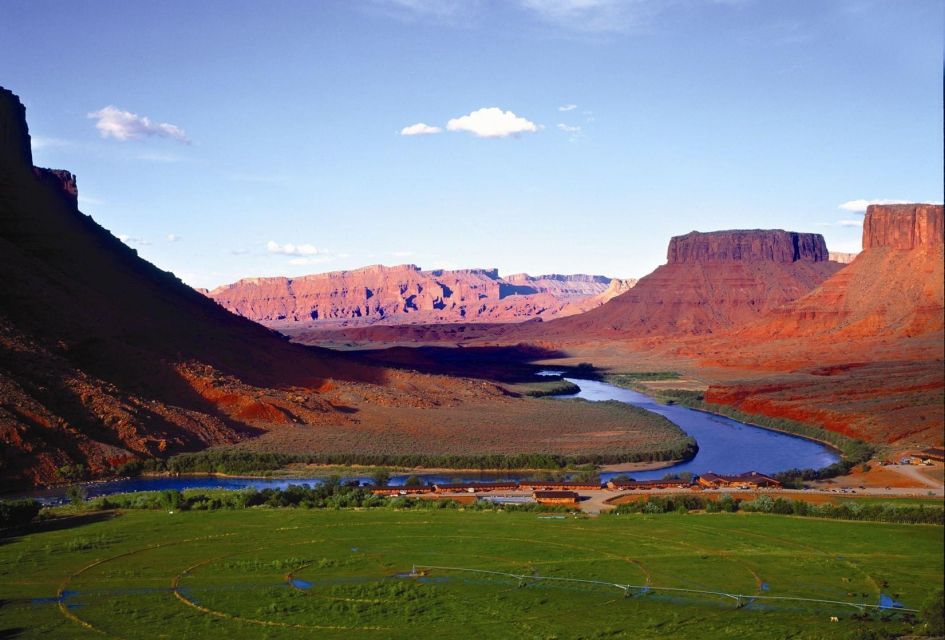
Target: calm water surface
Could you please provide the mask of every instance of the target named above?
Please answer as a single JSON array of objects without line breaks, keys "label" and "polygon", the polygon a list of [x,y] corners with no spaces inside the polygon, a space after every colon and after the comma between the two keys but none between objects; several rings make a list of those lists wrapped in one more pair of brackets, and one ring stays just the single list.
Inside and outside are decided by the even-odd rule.
[{"label": "calm water surface", "polygon": [[[582,398],[589,401],[615,400],[643,408],[666,417],[699,442],[699,451],[692,460],[658,470],[632,472],[634,479],[658,479],[669,473],[690,472],[698,475],[709,471],[726,474],[754,470],[770,474],[794,468],[822,468],[839,460],[839,456],[831,449],[814,441],[759,428],[730,419],[676,405],[662,405],[644,394],[599,381],[565,378],[580,387],[580,393],[548,401],[572,398]],[[284,488],[291,484],[319,484],[325,477],[301,477],[289,479],[226,478],[202,476],[183,476],[179,477],[144,477],[85,484],[87,497],[93,497],[118,493],[172,489],[215,488],[231,489],[254,488]],[[391,475],[390,485],[402,485],[409,475],[416,475],[428,482],[496,482],[528,479],[532,474],[520,473],[457,472],[453,473],[424,473]],[[65,494],[65,487],[23,494],[49,501],[57,501]],[[370,476],[348,476],[341,480],[370,483]],[[622,474],[602,473],[602,480]],[[542,372],[543,375],[558,375],[554,372]]]}]

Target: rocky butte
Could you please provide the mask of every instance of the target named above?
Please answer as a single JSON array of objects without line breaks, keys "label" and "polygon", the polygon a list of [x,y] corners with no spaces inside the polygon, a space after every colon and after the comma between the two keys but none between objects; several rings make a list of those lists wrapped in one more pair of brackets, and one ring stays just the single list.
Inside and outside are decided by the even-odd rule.
[{"label": "rocky butte", "polygon": [[[707,401],[733,405],[748,412],[809,422],[866,439],[897,443],[940,444],[945,421],[943,361],[945,357],[945,288],[943,206],[923,204],[869,206],[864,222],[862,252],[849,264],[807,294],[770,311],[763,319],[717,339],[688,347],[706,365],[772,371],[771,377],[756,382],[710,387]],[[776,375],[775,371],[792,372],[792,375]]]},{"label": "rocky butte", "polygon": [[378,324],[419,324],[463,322],[518,322],[538,317],[551,318],[579,313],[600,305],[631,287],[635,282],[590,275],[547,275],[535,277],[520,273],[502,279],[496,269],[441,270],[425,271],[414,265],[387,266],[375,265],[358,269],[296,277],[250,278],[216,288],[206,294],[229,310],[269,326],[287,329],[286,325],[330,326],[339,327]]},{"label": "rocky butte", "polygon": [[766,312],[802,296],[843,267],[831,261],[822,235],[778,230],[732,230],[711,232],[694,232],[672,238],[667,251],[667,263],[643,278],[629,291],[586,313],[551,322],[541,327],[529,327],[531,333],[563,341],[577,341],[599,337],[633,338],[654,336],[711,334],[756,320]]}]

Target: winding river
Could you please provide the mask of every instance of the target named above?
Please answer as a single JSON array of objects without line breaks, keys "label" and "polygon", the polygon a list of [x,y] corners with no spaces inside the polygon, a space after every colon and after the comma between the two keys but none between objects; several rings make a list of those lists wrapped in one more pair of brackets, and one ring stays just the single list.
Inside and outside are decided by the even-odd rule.
[{"label": "winding river", "polygon": [[[656,470],[631,472],[634,479],[658,479],[669,473],[689,472],[695,474],[711,471],[724,474],[737,473],[753,470],[768,474],[795,468],[822,468],[839,460],[837,453],[828,447],[814,441],[753,426],[728,418],[676,405],[663,405],[644,394],[599,381],[565,378],[581,388],[579,393],[550,400],[555,401],[570,398],[582,398],[589,401],[615,400],[643,408],[666,417],[697,441],[700,449],[694,459]],[[300,477],[289,479],[199,476],[180,476],[176,477],[142,477],[84,484],[88,498],[118,493],[172,489],[211,488],[238,489],[250,487],[260,488],[283,488],[291,484],[318,484],[324,477]],[[427,482],[460,482],[513,481],[527,479],[531,474],[518,472],[498,473],[464,471],[452,473],[416,473]],[[66,492],[63,487],[23,494],[48,501],[59,501]],[[409,474],[391,475],[390,485],[402,485]],[[370,482],[368,476],[352,476],[341,479],[347,481]],[[604,481],[620,473],[601,473]],[[557,375],[556,372],[541,372],[545,375]]]}]

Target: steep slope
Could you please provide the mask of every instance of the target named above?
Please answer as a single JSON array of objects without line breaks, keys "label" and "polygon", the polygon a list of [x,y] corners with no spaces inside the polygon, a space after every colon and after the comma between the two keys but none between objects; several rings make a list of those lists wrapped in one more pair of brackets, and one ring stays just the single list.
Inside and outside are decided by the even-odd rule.
[{"label": "steep slope", "polygon": [[643,278],[629,291],[586,313],[551,322],[539,327],[529,327],[530,333],[556,340],[573,341],[602,338],[637,338],[712,334],[754,320],[769,310],[800,297],[841,268],[840,264],[829,262],[823,236],[775,230],[738,230],[703,233],[695,232],[672,238],[668,250],[667,263]]},{"label": "steep slope", "polygon": [[941,444],[945,417],[945,253],[942,205],[909,204],[868,207],[864,223],[862,252],[847,266],[806,295],[774,310],[757,322],[711,341],[685,345],[682,351],[698,358],[703,365],[793,373],[711,387],[706,399],[764,415],[810,421],[869,440],[901,444]]},{"label": "steep slope", "polygon": [[533,277],[521,273],[502,279],[495,269],[444,270],[424,271],[414,265],[387,266],[376,265],[359,269],[318,274],[293,278],[250,278],[216,288],[207,294],[227,309],[258,322],[282,328],[286,324],[302,323],[314,327],[319,325],[342,326],[460,322],[515,322],[538,317],[556,317],[580,312],[599,305],[628,288],[629,282],[598,276],[574,275],[553,275]]},{"label": "steep slope", "polygon": [[[34,481],[55,480],[57,472],[80,464],[95,472],[133,457],[230,442],[259,433],[262,425],[306,419],[316,421],[336,412],[331,404],[318,398],[317,391],[331,386],[327,379],[382,383],[386,375],[382,370],[351,363],[327,351],[309,349],[288,343],[279,335],[228,312],[168,274],[154,267],[78,210],[76,180],[68,172],[34,168],[24,108],[15,94],[0,88],[0,273],[0,443],[0,478],[29,478]],[[304,402],[292,402],[286,388],[309,389]]]},{"label": "steep slope", "polygon": [[945,328],[945,299],[943,261],[943,207],[939,205],[871,205],[866,212],[863,231],[863,250],[848,266],[803,297],[773,310],[766,320],[744,330],[738,335],[749,337],[777,336],[781,338],[821,336],[846,340],[894,336],[907,337],[939,332]]}]

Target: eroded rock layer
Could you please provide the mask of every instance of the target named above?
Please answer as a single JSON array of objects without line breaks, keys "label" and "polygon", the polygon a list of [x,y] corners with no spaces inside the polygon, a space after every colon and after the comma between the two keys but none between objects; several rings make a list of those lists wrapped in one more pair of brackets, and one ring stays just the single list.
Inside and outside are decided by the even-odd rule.
[{"label": "eroded rock layer", "polygon": [[379,323],[384,324],[467,322],[516,322],[538,317],[549,318],[574,314],[596,307],[632,287],[633,281],[586,275],[550,275],[534,277],[521,273],[503,279],[495,269],[444,270],[424,271],[414,265],[387,266],[375,265],[358,269],[298,277],[250,278],[213,289],[208,295],[229,310],[256,321],[274,326],[289,323],[321,324],[325,322],[343,326],[355,326]]}]

